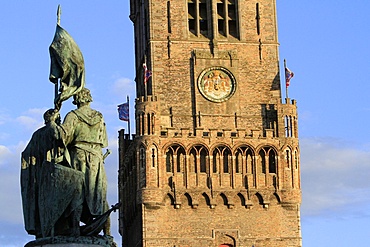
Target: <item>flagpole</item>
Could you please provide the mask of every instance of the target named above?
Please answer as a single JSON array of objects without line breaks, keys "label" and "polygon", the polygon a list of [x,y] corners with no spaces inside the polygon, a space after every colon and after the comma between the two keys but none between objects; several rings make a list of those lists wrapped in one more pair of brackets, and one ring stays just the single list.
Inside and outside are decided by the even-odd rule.
[{"label": "flagpole", "polygon": [[[144,82],[144,91],[145,89],[144,94],[144,99],[146,102],[147,98],[147,82],[145,78],[146,74],[145,76],[145,71],[147,67],[146,68],[142,68],[144,69],[144,74],[143,72],[144,76],[143,80]],[[146,63],[146,54],[144,57],[144,62],[145,66],[147,66]]]},{"label": "flagpole", "polygon": [[[128,130],[129,140],[131,135],[130,130],[130,114],[128,117]],[[127,98],[128,108],[130,107],[129,101],[129,97],[127,94]],[[130,113],[130,110],[127,111]]]},{"label": "flagpole", "polygon": [[[56,108],[60,107],[55,104],[55,99],[56,101],[59,91],[59,80],[60,79],[56,78],[54,92],[54,108]],[[61,13],[61,7],[59,3],[57,10],[57,23],[58,27],[60,25]],[[58,111],[60,110],[59,108]]]},{"label": "flagpole", "polygon": [[286,63],[286,59],[284,59],[284,77],[285,81],[286,95],[286,101],[287,103],[289,98],[288,95],[288,88],[286,80],[286,67],[287,69]]}]

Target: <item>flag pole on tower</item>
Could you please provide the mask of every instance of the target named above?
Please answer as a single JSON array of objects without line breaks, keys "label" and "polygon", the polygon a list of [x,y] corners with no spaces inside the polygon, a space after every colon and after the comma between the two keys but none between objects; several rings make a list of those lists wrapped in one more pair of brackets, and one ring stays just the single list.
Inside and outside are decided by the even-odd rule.
[{"label": "flag pole on tower", "polygon": [[288,93],[288,88],[290,85],[290,80],[294,77],[294,73],[288,69],[288,67],[286,65],[286,61],[284,58],[284,69],[285,77],[286,93],[286,99],[288,99],[289,98]]},{"label": "flag pole on tower", "polygon": [[129,108],[129,96],[127,96],[127,102],[122,104],[118,105],[118,109],[119,117],[120,120],[128,122],[128,133],[130,137],[130,125]]}]

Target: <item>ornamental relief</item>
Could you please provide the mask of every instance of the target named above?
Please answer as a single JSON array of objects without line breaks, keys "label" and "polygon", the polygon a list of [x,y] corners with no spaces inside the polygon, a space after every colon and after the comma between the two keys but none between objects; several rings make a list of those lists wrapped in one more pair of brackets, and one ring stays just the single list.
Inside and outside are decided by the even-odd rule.
[{"label": "ornamental relief", "polygon": [[207,99],[213,102],[223,102],[227,100],[234,94],[236,87],[236,83],[235,78],[231,72],[225,68],[221,67],[213,67],[203,70],[198,79],[198,88],[201,94]]}]

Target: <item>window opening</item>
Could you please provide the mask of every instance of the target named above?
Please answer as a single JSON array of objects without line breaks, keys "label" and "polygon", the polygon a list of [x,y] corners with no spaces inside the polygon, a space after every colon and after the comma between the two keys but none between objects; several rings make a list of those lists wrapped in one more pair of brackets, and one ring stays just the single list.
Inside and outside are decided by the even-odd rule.
[{"label": "window opening", "polygon": [[195,35],[197,35],[196,18],[197,20],[196,8],[195,1],[197,0],[188,0],[188,25],[189,31]]},{"label": "window opening", "polygon": [[173,165],[173,151],[171,148],[167,151],[166,156],[166,172],[172,172],[173,170],[172,171]]},{"label": "window opening", "polygon": [[259,152],[260,160],[260,171],[261,173],[266,174],[266,159],[264,150],[262,150]]},{"label": "window opening", "polygon": [[168,33],[171,33],[172,32],[171,27],[171,10],[170,12],[171,8],[171,2],[169,1],[167,1],[167,19]]},{"label": "window opening", "polygon": [[290,168],[290,151],[288,150],[286,150],[286,157],[287,167]]},{"label": "window opening", "polygon": [[224,172],[223,170],[224,173],[228,173],[230,172],[229,168],[229,164],[230,154],[228,151],[228,149],[225,149],[225,152],[223,154],[223,168]]},{"label": "window opening", "polygon": [[156,158],[155,154],[155,150],[156,149],[152,148],[152,167],[155,167],[155,156]]},{"label": "window opening", "polygon": [[259,3],[256,3],[256,24],[257,34],[260,35],[260,18],[259,7]]},{"label": "window opening", "polygon": [[276,158],[275,151],[272,149],[270,149],[269,152],[269,173],[276,173],[276,161],[275,156]]},{"label": "window opening", "polygon": [[206,164],[207,154],[205,150],[203,148],[200,153],[200,172],[205,173],[207,169],[206,166],[207,168]]},{"label": "window opening", "polygon": [[145,149],[142,147],[141,146],[139,153],[139,157],[140,167],[142,167],[142,169],[145,165]]},{"label": "window opening", "polygon": [[208,35],[208,22],[207,5],[206,0],[199,0],[199,22],[200,34],[204,35],[206,38]]}]

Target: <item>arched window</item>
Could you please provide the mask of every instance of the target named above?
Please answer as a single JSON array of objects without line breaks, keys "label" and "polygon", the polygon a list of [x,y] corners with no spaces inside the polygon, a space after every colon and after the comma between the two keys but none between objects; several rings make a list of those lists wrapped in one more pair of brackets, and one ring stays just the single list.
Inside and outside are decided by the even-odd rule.
[{"label": "arched window", "polygon": [[226,173],[230,173],[231,171],[230,172],[230,167],[229,167],[231,163],[230,160],[231,162],[231,154],[229,150],[230,149],[225,149],[223,155],[223,172]]},{"label": "arched window", "polygon": [[258,169],[259,173],[267,174],[266,173],[266,158],[265,154],[266,155],[264,150],[262,148],[259,153],[260,162],[259,163],[259,171]]},{"label": "arched window", "polygon": [[265,147],[261,149],[259,153],[260,161],[260,168],[259,168],[262,173],[266,174],[267,171],[266,170],[268,166],[268,172],[271,173],[276,173],[277,167],[276,153],[274,149],[271,147]]},{"label": "arched window", "polygon": [[207,153],[205,149],[202,149],[200,152],[200,172],[206,173],[205,172],[207,171],[206,164],[207,157]]},{"label": "arched window", "polygon": [[[252,150],[250,147],[246,146],[241,146],[243,147],[239,147],[236,152],[236,166],[235,164],[236,173],[240,173],[244,172],[250,174],[254,173],[253,172],[253,164],[252,159],[253,155]],[[245,170],[244,168],[245,166]]]},{"label": "arched window", "polygon": [[[230,173],[231,171],[231,151],[225,146],[219,146],[215,148],[213,152],[213,167],[214,172],[217,172],[217,168],[221,168],[223,173]],[[222,167],[219,166],[222,165]]]},{"label": "arched window", "polygon": [[235,168],[235,172],[237,173],[241,173],[241,168],[243,165],[243,154],[238,150],[236,153],[236,158],[235,163],[236,161]]},{"label": "arched window", "polygon": [[186,157],[185,155],[185,151],[181,146],[177,151],[177,163],[176,161],[177,172],[184,172],[185,162]]},{"label": "arched window", "polygon": [[196,173],[197,171],[197,160],[196,155],[197,157],[196,150],[194,149],[192,149],[190,153],[190,171]]},{"label": "arched window", "polygon": [[290,149],[288,147],[285,151],[285,155],[286,163],[287,168],[291,168],[292,162],[293,162],[292,158],[292,154]]},{"label": "arched window", "polygon": [[166,153],[166,172],[173,172],[173,150],[170,148],[169,148]]},{"label": "arched window", "polygon": [[272,149],[270,149],[269,152],[269,173],[276,173],[276,155],[274,150]]},{"label": "arched window", "polygon": [[145,147],[143,146],[141,146],[139,150],[139,164],[141,168],[144,168],[146,164],[146,156]]},{"label": "arched window", "polygon": [[174,172],[176,168],[176,172],[181,172],[184,170],[186,155],[185,157],[185,152],[184,148],[179,145],[172,145],[167,149],[166,156],[166,172]]},{"label": "arched window", "polygon": [[197,172],[206,173],[208,169],[207,166],[208,168],[209,157],[207,149],[203,146],[201,145],[197,145],[193,147],[190,152],[190,165],[194,172]]}]

